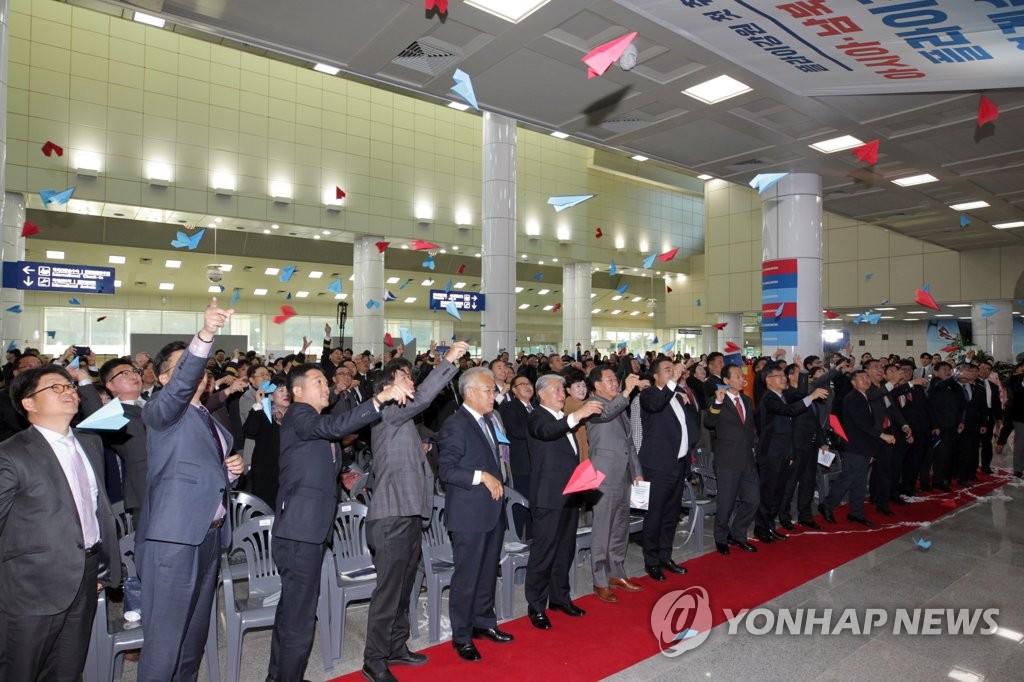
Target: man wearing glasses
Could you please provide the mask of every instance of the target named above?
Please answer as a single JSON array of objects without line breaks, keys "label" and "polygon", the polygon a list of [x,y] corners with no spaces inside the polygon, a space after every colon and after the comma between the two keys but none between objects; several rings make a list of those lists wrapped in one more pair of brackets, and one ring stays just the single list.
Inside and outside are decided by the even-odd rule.
[{"label": "man wearing glasses", "polygon": [[32,426],[0,444],[0,555],[0,595],[0,680],[78,680],[84,668],[97,601],[97,580],[114,587],[120,583],[121,565],[113,514],[103,484],[103,451],[99,437],[68,428],[80,407],[76,383],[63,367],[49,365],[20,373],[9,389],[15,406]]},{"label": "man wearing glasses", "polygon": [[499,405],[498,409],[507,429],[506,434],[510,441],[510,466],[512,479],[511,486],[525,497],[530,495],[530,456],[527,441],[527,417],[535,409],[532,403],[534,395],[534,386],[528,377],[520,375],[513,378],[510,391],[513,397]]}]

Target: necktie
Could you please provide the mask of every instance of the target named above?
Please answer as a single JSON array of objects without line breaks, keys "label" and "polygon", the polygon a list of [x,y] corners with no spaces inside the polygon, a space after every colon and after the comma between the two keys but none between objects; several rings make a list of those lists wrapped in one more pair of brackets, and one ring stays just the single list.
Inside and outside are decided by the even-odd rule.
[{"label": "necktie", "polygon": [[202,405],[198,405],[198,410],[203,417],[212,436],[221,459],[224,459],[224,453],[220,435],[215,424],[212,416],[206,407]]},{"label": "necktie", "polygon": [[686,384],[682,384],[681,387],[688,399],[690,405],[697,409],[698,406],[696,402],[693,394],[689,388]]},{"label": "necktie", "polygon": [[481,416],[478,421],[489,443],[493,456],[497,459],[497,451],[495,438],[485,417]]},{"label": "necktie", "polygon": [[526,410],[528,414],[532,413],[533,409],[532,405],[529,403],[524,403]]},{"label": "necktie", "polygon": [[82,527],[83,538],[87,548],[99,541],[99,531],[88,477],[84,463],[76,447],[74,438],[70,435],[56,441],[70,460],[73,477],[72,490]]},{"label": "necktie", "polygon": [[741,399],[738,395],[734,397],[736,408],[742,425],[745,423],[745,415]]},{"label": "necktie", "polygon": [[511,479],[510,473],[506,468],[508,456],[508,445],[496,443],[495,431],[496,419],[493,412],[484,418],[487,422],[487,427],[486,431],[488,435],[492,440],[492,447],[501,472],[501,480],[503,485],[508,484]]}]

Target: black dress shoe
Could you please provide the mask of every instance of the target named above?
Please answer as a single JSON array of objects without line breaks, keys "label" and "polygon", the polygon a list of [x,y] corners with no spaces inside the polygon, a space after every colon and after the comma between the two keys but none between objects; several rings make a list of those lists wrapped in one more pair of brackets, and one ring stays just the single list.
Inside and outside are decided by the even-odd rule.
[{"label": "black dress shoe", "polygon": [[848,521],[866,526],[871,527],[875,525],[875,523],[864,517],[851,515],[847,517]]},{"label": "black dress shoe", "polygon": [[757,551],[756,547],[755,547],[745,540],[739,540],[731,536],[727,539],[729,544],[734,545],[738,547],[742,550],[746,552],[755,552]]},{"label": "black dress shoe", "polygon": [[815,530],[823,530],[823,526],[822,526],[812,519],[812,520],[803,521],[799,521],[799,524]]},{"label": "black dress shoe", "polygon": [[573,604],[572,602],[565,604],[560,604],[552,603],[548,605],[550,609],[562,612],[573,617],[580,617],[584,616],[586,612]]},{"label": "black dress shoe", "polygon": [[796,530],[796,526],[795,526],[792,521],[780,521],[780,526],[788,531],[792,531]]},{"label": "black dress shoe", "polygon": [[497,643],[506,643],[514,640],[514,636],[495,627],[489,628],[473,628],[472,633],[472,638],[486,638]]},{"label": "black dress shoe", "polygon": [[773,529],[769,531],[770,536],[775,540],[787,540],[788,536],[777,532],[777,531]]},{"label": "black dress shoe", "polygon": [[719,553],[723,555],[730,555],[730,550],[728,544],[716,542],[716,548]]},{"label": "black dress shoe", "polygon": [[1024,477],[1024,471],[1014,471],[1014,475],[1016,478],[1020,478]]},{"label": "black dress shoe", "polygon": [[538,612],[531,610],[528,613],[531,624],[538,629],[546,630],[551,629],[552,625],[550,621],[544,612]]},{"label": "black dress shoe", "polygon": [[831,524],[836,524],[838,523],[834,516],[833,512],[822,504],[818,504],[818,510],[826,521]]},{"label": "black dress shoe", "polygon": [[368,664],[364,664],[361,671],[365,679],[371,682],[397,682],[397,679],[385,665],[380,669],[373,668]]},{"label": "black dress shoe", "polygon": [[985,467],[981,469],[982,473],[986,474],[987,475],[991,475],[995,472],[989,467]]},{"label": "black dress shoe", "polygon": [[765,544],[774,544],[775,540],[770,534],[755,533],[755,538],[761,542]]},{"label": "black dress shoe", "polygon": [[896,514],[888,508],[880,508],[876,507],[877,511],[884,516],[888,517],[892,517]]},{"label": "black dress shoe", "polygon": [[461,659],[472,662],[481,660],[481,656],[475,645],[471,642],[461,643],[453,641],[451,644]]},{"label": "black dress shoe", "polygon": [[421,653],[406,650],[404,654],[394,657],[388,658],[388,665],[401,665],[418,666],[426,664],[429,660],[428,656]]},{"label": "black dress shoe", "polygon": [[645,567],[645,571],[650,577],[656,581],[665,581],[666,579],[663,572],[662,572],[661,568],[648,566],[649,567]]},{"label": "black dress shoe", "polygon": [[675,574],[684,574],[688,573],[688,569],[685,567],[676,563],[676,562],[669,560],[660,564],[663,569]]},{"label": "black dress shoe", "polygon": [[950,492],[950,488],[948,484],[944,482],[941,482],[934,485],[934,488],[940,491],[945,492]]},{"label": "black dress shoe", "polygon": [[890,499],[891,503],[903,506],[908,504],[907,503],[902,496],[897,496]]}]

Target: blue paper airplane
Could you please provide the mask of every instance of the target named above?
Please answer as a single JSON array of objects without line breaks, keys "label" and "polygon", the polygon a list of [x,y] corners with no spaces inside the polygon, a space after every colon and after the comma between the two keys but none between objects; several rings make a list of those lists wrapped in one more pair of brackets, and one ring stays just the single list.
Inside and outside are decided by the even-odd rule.
[{"label": "blue paper airplane", "polygon": [[930,284],[927,283],[922,286],[922,290],[926,292],[930,292]]},{"label": "blue paper airplane", "polygon": [[397,300],[397,296],[389,290],[385,290],[385,294],[383,298],[384,303],[385,302],[393,301]]},{"label": "blue paper airplane", "polygon": [[453,283],[451,279],[448,279],[446,283],[445,288],[444,290],[446,294],[450,293],[451,289],[452,289]]},{"label": "blue paper airplane", "polygon": [[269,380],[265,380],[257,387],[266,394],[273,393],[276,389],[278,387]]},{"label": "blue paper airplane", "polygon": [[400,334],[402,341],[403,345],[407,346],[411,344],[415,341],[415,337],[412,337],[408,329],[406,328],[400,328]]},{"label": "blue paper airplane", "polygon": [[622,341],[617,344],[617,349],[621,350],[625,349],[627,347],[627,343],[626,341]]},{"label": "blue paper airplane", "polygon": [[233,294],[228,307],[234,307],[240,298],[241,294],[241,289],[236,287],[233,291]]},{"label": "blue paper airplane", "polygon": [[280,282],[287,282],[291,279],[297,268],[293,265],[282,268],[280,275]]},{"label": "blue paper airplane", "polygon": [[873,277],[873,273],[867,273],[864,275],[864,279],[867,280],[871,280]]},{"label": "blue paper airplane", "polygon": [[366,302],[366,308],[369,309],[379,308],[382,306],[381,302],[374,299],[371,299]]},{"label": "blue paper airplane", "polygon": [[999,311],[998,307],[987,304],[982,304],[979,306],[980,310],[980,317],[987,318],[992,316]]},{"label": "blue paper airplane", "polygon": [[658,254],[657,253],[653,253],[645,259],[642,266],[646,269],[650,269],[653,265],[656,258]]},{"label": "blue paper airplane", "polygon": [[701,633],[697,630],[691,629],[687,629],[675,635],[674,641],[679,641],[692,638]]},{"label": "blue paper airplane", "polygon": [[862,313],[855,318],[854,317],[853,323],[858,325],[864,323],[873,324],[878,324],[881,318],[881,313]]},{"label": "blue paper airplane", "polygon": [[610,261],[609,275],[613,276],[617,274],[617,269],[616,265],[614,261]]},{"label": "blue paper airplane", "polygon": [[929,550],[932,545],[931,541],[920,538],[916,538],[911,540],[916,546],[924,550]]},{"label": "blue paper airplane", "polygon": [[730,387],[728,385],[722,384],[717,384],[717,389],[724,390],[728,390]]},{"label": "blue paper airplane", "polygon": [[341,294],[343,286],[342,281],[339,277],[331,283],[327,288],[330,291],[336,294]]},{"label": "blue paper airplane", "polygon": [[492,422],[494,428],[496,439],[499,444],[511,445],[509,440],[502,430],[502,429]]},{"label": "blue paper airplane", "polygon": [[654,336],[651,341],[649,345],[657,345],[659,344],[659,340],[658,336]]},{"label": "blue paper airplane", "polygon": [[190,236],[183,231],[177,231],[176,238],[171,243],[172,247],[179,249],[186,248],[189,250],[196,250],[205,233],[205,228],[199,230],[194,234]]},{"label": "blue paper airplane", "polygon": [[80,366],[80,359],[77,355],[67,364],[67,368],[74,369],[78,369]]},{"label": "blue paper airplane", "polygon": [[11,313],[18,314],[22,313],[23,309],[21,305],[16,304],[6,309],[6,311]]},{"label": "blue paper airplane", "polygon": [[73,195],[76,187],[72,186],[60,192],[48,189],[39,191],[39,194],[44,204],[48,207],[67,204],[70,199]]},{"label": "blue paper airplane", "polygon": [[763,192],[771,187],[788,174],[789,173],[769,173],[765,174],[757,174],[748,184],[759,192]]},{"label": "blue paper airplane", "polygon": [[779,306],[774,312],[773,316],[777,318],[781,316],[783,314],[785,307],[785,303],[784,303],[779,305]]},{"label": "blue paper airplane", "polygon": [[432,255],[428,255],[426,259],[421,263],[422,267],[426,268],[434,272],[436,266],[434,258]]},{"label": "blue paper airplane", "polygon": [[543,278],[543,273],[537,273],[532,277],[537,281],[541,281]]},{"label": "blue paper airplane", "polygon": [[125,417],[122,405],[118,398],[113,398],[112,400],[77,425],[80,429],[105,430],[114,431],[119,430],[129,423],[129,419]]},{"label": "blue paper airplane", "polygon": [[971,223],[969,217],[965,215],[960,215],[960,225],[961,229],[966,229]]},{"label": "blue paper airplane", "polygon": [[67,302],[71,305],[81,305],[81,303],[79,299],[75,298],[72,298]]},{"label": "blue paper airplane", "polygon": [[624,295],[628,289],[628,284],[624,284],[616,288],[616,292],[617,291],[619,295]]},{"label": "blue paper airplane", "polygon": [[701,299],[699,298],[697,298],[695,302],[696,307],[701,307]]},{"label": "blue paper airplane", "polygon": [[882,300],[880,305],[884,305],[882,306],[888,305],[890,299],[886,298]]},{"label": "blue paper airplane", "polygon": [[455,83],[450,90],[475,109],[479,110],[479,108],[470,76],[465,72],[460,69],[456,69],[453,75]]},{"label": "blue paper airplane", "polygon": [[292,295],[291,292],[287,292],[286,295],[286,300],[290,300],[292,299]]},{"label": "blue paper airplane", "polygon": [[661,352],[665,354],[669,353],[673,350],[675,345],[675,341],[671,341],[664,344],[660,347]]},{"label": "blue paper airplane", "polygon": [[400,291],[401,290],[403,289],[414,280],[411,278],[407,278],[399,287]]},{"label": "blue paper airplane", "polygon": [[594,197],[596,195],[590,194],[586,195],[551,196],[546,202],[555,208],[556,212],[560,212],[584,202]]},{"label": "blue paper airplane", "polygon": [[12,340],[9,344],[6,351],[10,352],[16,350],[18,347],[16,341]]},{"label": "blue paper airplane", "polygon": [[55,338],[56,336],[56,331],[54,330],[47,330],[46,333],[49,338]]},{"label": "blue paper airplane", "polygon": [[269,422],[273,423],[272,412],[272,404],[270,396],[265,396],[262,400],[262,405],[263,411],[267,418]]},{"label": "blue paper airplane", "polygon": [[462,320],[461,315],[454,301],[448,301],[445,305],[445,309],[449,315],[453,317],[458,320]]}]

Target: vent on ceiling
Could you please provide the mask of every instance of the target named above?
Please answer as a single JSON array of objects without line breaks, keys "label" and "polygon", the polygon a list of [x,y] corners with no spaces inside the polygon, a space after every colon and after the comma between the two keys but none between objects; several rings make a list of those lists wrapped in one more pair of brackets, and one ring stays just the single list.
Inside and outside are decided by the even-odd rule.
[{"label": "vent on ceiling", "polygon": [[616,133],[628,133],[647,126],[651,123],[647,118],[634,113],[630,113],[605,120],[601,123],[601,127],[612,131]]},{"label": "vent on ceiling", "polygon": [[139,259],[139,264],[144,265],[148,265],[152,264],[152,259],[147,257],[143,257]]},{"label": "vent on ceiling", "polygon": [[435,76],[447,70],[461,59],[462,51],[458,48],[428,36],[413,42],[399,53],[397,57],[392,60],[394,63],[419,72]]},{"label": "vent on ceiling", "polygon": [[731,170],[742,170],[765,165],[768,161],[756,158],[752,158],[727,166],[727,168]]}]

